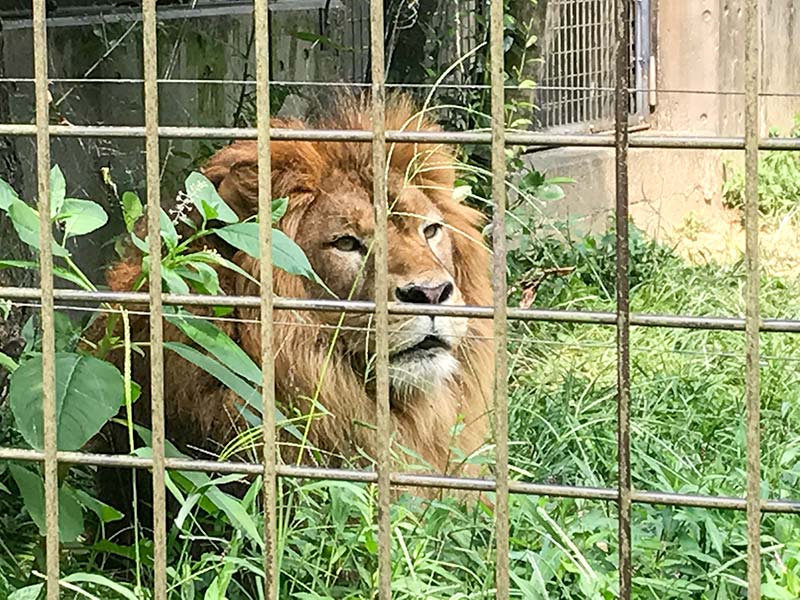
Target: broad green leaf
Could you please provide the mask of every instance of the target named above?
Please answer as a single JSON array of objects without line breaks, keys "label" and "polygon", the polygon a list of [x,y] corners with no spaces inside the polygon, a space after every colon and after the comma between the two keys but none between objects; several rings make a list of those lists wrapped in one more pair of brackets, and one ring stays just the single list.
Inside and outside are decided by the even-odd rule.
[{"label": "broad green leaf", "polygon": [[135,223],[143,216],[144,212],[143,205],[138,195],[130,191],[127,191],[123,193],[121,200],[123,217],[126,229],[129,233],[133,231]]},{"label": "broad green leaf", "polygon": [[221,295],[222,293],[219,283],[218,275],[215,269],[206,263],[200,262],[190,262],[184,266],[176,267],[176,272],[185,280],[191,281],[195,284],[194,288],[199,288],[200,292],[210,295]]},{"label": "broad green leaf", "polygon": [[73,584],[80,583],[87,583],[107,588],[112,591],[121,596],[127,600],[138,600],[139,597],[130,589],[103,576],[98,574],[88,573],[74,573],[62,578],[62,581]]},{"label": "broad green leaf", "polygon": [[39,599],[44,588],[44,583],[38,583],[40,584],[35,584],[21,588],[12,593],[8,598],[8,600],[37,600]]},{"label": "broad green leaf", "polygon": [[62,171],[58,165],[54,165],[50,172],[50,212],[51,218],[56,218],[62,210],[66,195],[66,183]]},{"label": "broad green leaf", "polygon": [[[272,229],[272,259],[274,266],[292,274],[303,276],[315,282],[322,282],[313,270],[306,256],[300,247],[280,230]],[[260,258],[258,228],[258,224],[254,222],[249,222],[232,225],[216,230],[215,233],[229,244],[255,258]]]},{"label": "broad green leaf", "polygon": [[12,202],[20,200],[15,190],[4,180],[0,178],[0,210],[5,211],[8,209]]},{"label": "broad green leaf", "polygon": [[203,597],[203,600],[227,600],[228,596],[227,591],[233,575],[237,570],[236,565],[228,560],[227,557],[223,560],[222,568],[218,570],[217,574],[208,587]]},{"label": "broad green leaf", "polygon": [[228,316],[233,313],[233,307],[227,306],[213,306],[212,309],[215,317],[219,318]]},{"label": "broad green leaf", "polygon": [[170,249],[174,249],[178,245],[179,237],[171,220],[167,213],[162,209],[160,209],[160,233],[162,238]]},{"label": "broad green leaf", "polygon": [[[56,312],[54,315],[55,329],[55,348],[56,352],[69,352],[73,350],[79,340],[83,330],[80,326],[73,322],[67,315],[62,312]],[[40,323],[40,317],[38,313],[34,313],[26,322],[22,329],[22,335],[26,342],[25,353],[37,352],[41,353],[41,341],[42,333]]]},{"label": "broad green leaf", "polygon": [[248,537],[260,547],[263,545],[263,540],[254,521],[244,508],[241,502],[237,499],[223,492],[216,487],[212,487],[206,491],[206,497],[224,512],[232,524],[248,535]]},{"label": "broad green leaf", "polygon": [[[25,507],[42,535],[46,535],[46,527],[44,505],[44,484],[40,475],[13,463],[9,468],[11,474],[20,490]],[[69,542],[74,541],[84,532],[84,525],[81,507],[69,491],[63,487],[59,491],[59,505],[58,509],[59,517],[59,537],[61,542]]]},{"label": "broad green leaf", "polygon": [[187,257],[195,261],[205,262],[211,264],[217,264],[234,272],[248,279],[254,283],[260,285],[260,282],[250,274],[231,261],[213,252],[206,252],[208,251],[192,254]]},{"label": "broad green leaf", "polygon": [[262,375],[260,368],[253,361],[229,336],[209,321],[195,317],[182,310],[179,314],[165,315],[166,320],[177,327],[188,337],[215,357],[227,368],[242,377],[257,385],[261,385]]},{"label": "broad green leaf", "polygon": [[19,366],[17,362],[5,353],[0,352],[0,368],[5,368],[8,372],[13,373]]},{"label": "broad green leaf", "polygon": [[[11,202],[8,211],[9,216],[20,240],[27,245],[37,250],[40,250],[39,233],[39,216],[37,211],[19,199]],[[67,250],[53,241],[52,246],[52,255],[64,257],[70,255]]]},{"label": "broad green leaf", "polygon": [[108,216],[102,207],[97,203],[87,200],[68,198],[64,200],[60,213],[57,217],[57,221],[63,222],[64,230],[64,241],[70,237],[84,235],[92,232],[104,226],[108,220]]},{"label": "broad green leaf", "polygon": [[559,200],[565,196],[565,193],[561,187],[551,184],[545,184],[536,191],[536,197],[540,200],[548,202]]},{"label": "broad green leaf", "polygon": [[103,524],[121,519],[124,515],[114,508],[106,504],[82,490],[69,488],[80,505],[96,514]]},{"label": "broad green leaf", "polygon": [[177,272],[168,266],[162,265],[161,272],[162,281],[165,283],[169,292],[175,294],[188,294],[190,291],[188,286],[184,280],[180,276]]},{"label": "broad green leaf", "polygon": [[764,598],[771,600],[796,600],[796,595],[790,592],[784,587],[772,582],[768,582],[766,583],[762,583],[761,588],[761,593]]},{"label": "broad green leaf", "polygon": [[545,180],[545,183],[555,185],[571,184],[575,184],[576,182],[575,178],[565,177],[550,177]]},{"label": "broad green leaf", "polygon": [[[53,265],[53,271],[54,275],[60,278],[75,284],[82,288],[86,289],[86,284],[82,279],[67,269]],[[40,267],[38,263],[34,261],[10,260],[0,260],[0,269],[7,268],[20,268],[38,271]]]},{"label": "broad green leaf", "polygon": [[[137,557],[136,547],[117,544],[106,539],[101,539],[93,544],[84,546],[86,549],[105,554],[115,555],[134,561]],[[153,566],[152,556],[152,542],[146,539],[140,539],[138,556],[144,565]]]},{"label": "broad green leaf", "polygon": [[708,540],[714,550],[721,559],[724,557],[724,541],[720,531],[719,530],[711,515],[707,515],[705,519],[707,541]]},{"label": "broad green leaf", "polygon": [[141,239],[132,232],[130,234],[131,240],[135,247],[139,250],[145,254],[149,253],[149,247],[147,241]]},{"label": "broad green leaf", "polygon": [[272,223],[275,224],[284,216],[288,208],[288,197],[284,197],[282,198],[278,198],[273,200],[271,206]]},{"label": "broad green leaf", "polygon": [[225,202],[219,195],[213,183],[199,172],[192,172],[185,181],[186,193],[199,212],[207,220],[218,220],[228,223],[237,223],[239,220],[236,214]]},{"label": "broad green leaf", "polygon": [[[55,354],[57,439],[59,450],[77,451],[102,428],[105,423],[116,414],[123,402],[123,378],[117,369],[109,363],[89,356],[63,352]],[[42,399],[43,395],[41,354],[22,363],[11,376],[9,392],[10,405],[19,431],[30,445],[37,449],[43,449],[43,434]]]}]

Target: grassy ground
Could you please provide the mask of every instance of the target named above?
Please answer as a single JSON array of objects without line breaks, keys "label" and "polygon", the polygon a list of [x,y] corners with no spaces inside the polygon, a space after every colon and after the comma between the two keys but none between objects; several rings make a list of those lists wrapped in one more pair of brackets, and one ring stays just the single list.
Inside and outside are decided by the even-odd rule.
[{"label": "grassy ground", "polygon": [[[743,333],[634,328],[632,334],[632,476],[636,489],[742,496],[745,479]],[[531,481],[607,487],[616,486],[615,332],[608,326],[551,324],[514,324],[510,334],[510,422],[513,477]],[[374,489],[347,483],[285,481],[281,512],[281,598],[369,598],[377,560]],[[511,563],[514,598],[612,598],[617,594],[615,505],[592,501],[513,496],[511,515]],[[635,505],[633,516],[634,597],[726,600],[745,596],[745,514],[718,510]],[[405,497],[393,507],[393,591],[396,598],[493,598],[494,529],[490,510],[446,500],[427,506]],[[169,536],[171,598],[261,598],[258,587],[263,568],[258,537],[246,522],[258,523],[257,482],[235,512],[204,506],[198,494],[183,494],[193,507],[171,524]],[[634,311],[697,315],[742,314],[744,273],[740,266],[692,265],[633,232],[632,306]],[[800,387],[796,362],[800,356],[800,337],[789,334],[763,334],[762,433],[763,492],[773,498],[798,496],[800,488]],[[525,259],[539,266],[576,266],[570,276],[547,279],[539,288],[535,307],[613,310],[613,239],[591,238],[565,244],[544,242],[514,267],[525,271]],[[132,597],[137,581],[132,548],[117,546],[99,536],[64,553],[65,572],[77,574],[73,585],[99,598]],[[12,493],[0,489],[0,597],[7,597],[14,588],[40,581],[29,573],[38,553],[36,530]],[[765,598],[800,598],[800,517],[764,516],[762,537]],[[800,280],[788,276],[763,280],[764,313],[773,316],[800,316]],[[142,568],[137,580],[146,587],[151,581],[149,544],[139,545]],[[124,586],[124,592],[112,592],[105,582],[86,578],[101,575]]]}]

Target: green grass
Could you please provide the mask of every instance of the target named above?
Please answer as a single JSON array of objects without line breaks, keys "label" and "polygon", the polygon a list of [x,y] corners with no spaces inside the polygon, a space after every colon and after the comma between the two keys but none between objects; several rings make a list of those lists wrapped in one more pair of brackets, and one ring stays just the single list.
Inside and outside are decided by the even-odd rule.
[{"label": "green grass", "polygon": [[[745,482],[743,333],[634,328],[632,332],[632,476],[636,489],[742,496]],[[529,481],[607,487],[616,486],[616,359],[614,327],[590,325],[515,323],[510,330],[510,428],[512,476]],[[279,518],[281,598],[370,598],[377,564],[374,488],[354,484],[284,480]],[[512,496],[511,502],[511,582],[515,598],[614,598],[617,591],[617,524],[615,504],[595,501]],[[745,514],[721,510],[635,505],[633,511],[634,598],[725,600],[745,597]],[[396,598],[491,598],[494,590],[494,525],[490,510],[446,499],[429,505],[406,496],[393,506],[393,593]],[[171,524],[168,541],[170,598],[259,598],[263,566],[258,540],[218,511],[196,504],[180,525]],[[744,271],[740,266],[692,266],[633,231],[632,309],[641,312],[704,315],[742,315]],[[800,496],[800,337],[790,334],[762,334],[762,464],[765,495],[775,498]],[[600,238],[565,244],[543,240],[524,256],[512,256],[512,277],[534,268],[574,265],[577,269],[569,276],[543,282],[535,306],[574,309],[613,310],[613,238]],[[800,597],[800,517],[770,515],[763,518],[764,598]],[[36,533],[11,491],[0,495],[0,598],[24,584],[41,581],[29,575],[38,551]],[[133,590],[135,582],[130,550],[88,540],[63,554],[64,573],[99,573]],[[762,299],[764,315],[789,317],[800,316],[800,280],[764,278]],[[239,506],[258,523],[257,481]],[[122,598],[97,583],[74,584],[99,598]],[[142,547],[144,587],[151,585],[151,555],[146,544]]]},{"label": "green grass", "polygon": [[[631,335],[632,475],[636,489],[722,495],[743,495],[745,486],[744,351],[743,333],[634,328]],[[522,327],[514,353],[510,403],[515,466],[533,480],[596,486],[615,486],[616,479],[615,329],[591,326],[546,324]],[[740,513],[683,508],[636,506],[634,510],[634,582],[637,598],[740,598],[745,574],[745,517]],[[796,365],[800,339],[790,334],[762,334],[762,464],[765,494],[775,498],[798,497],[800,466],[800,395]],[[744,272],[741,267],[689,266],[662,248],[635,242],[633,259],[649,269],[634,280],[631,294],[633,311],[696,315],[742,314]],[[765,554],[765,597],[793,598],[800,594],[797,577],[800,572],[800,517],[765,517],[762,544],[775,549]],[[577,257],[578,269],[567,282],[551,282],[539,292],[538,304],[563,308],[613,310],[614,306],[600,285],[591,286],[592,273],[608,271],[608,254],[601,249],[586,260]],[[796,316],[800,303],[799,281],[767,279],[763,282],[762,309],[769,315]]]}]

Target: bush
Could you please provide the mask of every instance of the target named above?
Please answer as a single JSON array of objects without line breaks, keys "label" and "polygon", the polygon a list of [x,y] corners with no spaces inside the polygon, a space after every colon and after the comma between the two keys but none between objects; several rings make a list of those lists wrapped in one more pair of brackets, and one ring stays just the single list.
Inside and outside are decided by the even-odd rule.
[{"label": "bush", "polygon": [[[795,213],[800,202],[800,154],[792,151],[765,151],[760,153],[758,176],[759,210],[765,216],[782,216]],[[745,177],[743,169],[735,169],[727,165],[731,173],[725,180],[723,187],[724,204],[730,208],[743,209],[745,201]],[[795,125],[789,136],[800,138],[800,113],[795,118]],[[770,137],[778,137],[779,133],[775,130],[771,130]]]}]

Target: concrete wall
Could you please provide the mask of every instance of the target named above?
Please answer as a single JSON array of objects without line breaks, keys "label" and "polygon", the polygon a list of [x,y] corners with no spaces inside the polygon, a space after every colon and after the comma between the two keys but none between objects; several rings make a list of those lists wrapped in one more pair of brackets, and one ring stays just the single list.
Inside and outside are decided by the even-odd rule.
[{"label": "concrete wall", "polygon": [[[657,97],[650,120],[651,129],[637,135],[651,133],[743,136],[743,48],[744,20],[742,0],[651,0],[656,3],[655,17],[657,68]],[[727,163],[741,161],[741,154],[699,150],[656,150],[632,149],[630,162],[632,211],[635,221],[655,234],[661,234],[691,213],[710,214],[721,210],[721,189]],[[532,155],[529,160],[535,168],[545,169],[554,175],[572,176],[578,183],[568,187],[568,198],[546,210],[554,216],[572,215],[576,232],[605,228],[614,203],[614,153],[607,150],[559,149]],[[761,0],[762,28],[762,89],[765,94],[800,93],[800,50],[798,20],[800,0]],[[785,136],[800,110],[800,98],[765,96],[762,101],[761,124],[764,135],[772,127],[778,127]],[[682,89],[703,93],[679,93]]]}]

